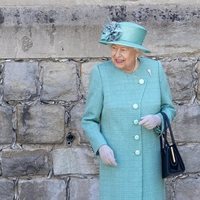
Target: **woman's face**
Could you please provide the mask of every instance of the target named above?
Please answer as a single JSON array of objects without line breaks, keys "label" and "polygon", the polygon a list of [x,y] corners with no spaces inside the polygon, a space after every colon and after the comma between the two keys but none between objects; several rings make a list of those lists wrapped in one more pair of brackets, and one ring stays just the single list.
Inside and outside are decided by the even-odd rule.
[{"label": "woman's face", "polygon": [[138,57],[139,53],[136,49],[129,47],[119,45],[115,45],[115,44],[111,46],[111,57],[112,61],[116,67],[120,69],[125,71],[126,72],[132,72],[134,70],[136,62],[136,58]]}]

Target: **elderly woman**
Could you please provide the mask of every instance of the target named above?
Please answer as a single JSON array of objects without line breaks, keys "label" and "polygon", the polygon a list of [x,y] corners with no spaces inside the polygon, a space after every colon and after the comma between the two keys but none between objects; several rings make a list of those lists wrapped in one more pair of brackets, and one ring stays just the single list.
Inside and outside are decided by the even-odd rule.
[{"label": "elderly woman", "polygon": [[163,126],[163,119],[160,113],[161,111],[166,113],[171,121],[175,117],[175,112],[167,79],[160,62],[142,56],[142,52],[146,53],[150,52],[142,44],[147,31],[144,27],[130,22],[112,22],[106,25],[102,33],[100,43],[110,45],[111,51],[111,60],[94,66],[91,74],[87,101],[82,120],[82,126],[91,143],[94,151],[100,158],[100,200],[161,200],[165,199],[165,192],[164,182],[161,175],[161,167],[160,144],[159,136],[162,132]]}]

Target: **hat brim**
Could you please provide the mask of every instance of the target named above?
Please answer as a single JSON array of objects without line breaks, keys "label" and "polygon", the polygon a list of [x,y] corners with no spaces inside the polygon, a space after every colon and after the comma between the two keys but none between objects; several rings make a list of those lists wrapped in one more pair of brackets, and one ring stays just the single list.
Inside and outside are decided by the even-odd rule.
[{"label": "hat brim", "polygon": [[141,45],[136,44],[125,41],[120,41],[122,40],[109,42],[100,40],[99,43],[106,45],[116,44],[119,45],[130,47],[137,49],[138,49],[143,52],[145,53],[149,53],[152,51],[150,51]]}]

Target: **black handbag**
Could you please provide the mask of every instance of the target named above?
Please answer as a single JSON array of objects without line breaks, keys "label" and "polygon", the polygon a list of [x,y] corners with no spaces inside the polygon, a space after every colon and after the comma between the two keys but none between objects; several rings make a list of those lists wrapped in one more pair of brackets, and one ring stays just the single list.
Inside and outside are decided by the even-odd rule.
[{"label": "black handbag", "polygon": [[[167,116],[164,112],[161,112],[162,115],[164,120],[164,132],[160,137],[161,152],[162,168],[162,178],[166,178],[172,176],[176,176],[184,172],[185,170],[185,166],[182,159],[176,144],[175,141],[170,123],[170,122]],[[168,142],[167,135],[168,131],[169,131],[171,138],[171,143]]]}]

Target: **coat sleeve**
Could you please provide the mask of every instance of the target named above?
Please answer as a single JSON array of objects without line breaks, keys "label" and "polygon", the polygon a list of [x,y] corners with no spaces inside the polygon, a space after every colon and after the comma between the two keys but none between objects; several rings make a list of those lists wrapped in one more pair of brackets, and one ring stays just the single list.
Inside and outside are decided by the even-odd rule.
[{"label": "coat sleeve", "polygon": [[[161,61],[158,61],[159,73],[160,90],[161,92],[161,111],[166,113],[170,121],[171,122],[174,118],[176,114],[176,111],[173,105],[172,101],[172,97],[168,81],[166,75],[160,62]],[[161,127],[155,130],[159,134],[163,132],[164,128],[164,121],[162,116],[161,113],[158,113],[162,120]]]},{"label": "coat sleeve", "polygon": [[99,69],[97,64],[92,70],[90,77],[88,94],[84,113],[83,112],[82,123],[82,127],[91,144],[93,149],[96,154],[98,154],[98,150],[102,145],[107,144],[107,143],[103,136],[101,132],[100,127],[101,114],[103,106],[103,90],[102,81]]}]

